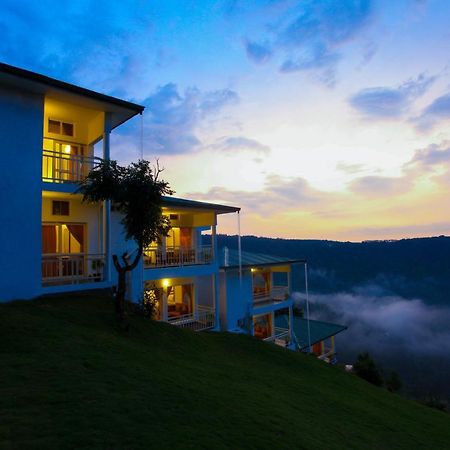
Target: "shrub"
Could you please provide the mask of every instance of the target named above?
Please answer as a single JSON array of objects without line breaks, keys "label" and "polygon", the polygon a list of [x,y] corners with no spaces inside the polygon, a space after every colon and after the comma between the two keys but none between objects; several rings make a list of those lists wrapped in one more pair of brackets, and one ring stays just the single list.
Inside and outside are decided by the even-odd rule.
[{"label": "shrub", "polygon": [[356,362],[353,365],[353,370],[356,375],[372,384],[379,386],[383,386],[383,379],[380,372],[377,367],[374,361],[368,352],[358,354]]},{"label": "shrub", "polygon": [[396,372],[392,371],[389,376],[385,379],[385,385],[387,389],[391,392],[398,392],[402,387],[402,382],[399,375]]}]

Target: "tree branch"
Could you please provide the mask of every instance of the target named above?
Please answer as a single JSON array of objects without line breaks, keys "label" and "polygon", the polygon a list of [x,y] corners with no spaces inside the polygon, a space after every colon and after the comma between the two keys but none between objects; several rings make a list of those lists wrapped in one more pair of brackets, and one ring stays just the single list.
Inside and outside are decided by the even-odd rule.
[{"label": "tree branch", "polygon": [[115,253],[112,257],[113,263],[118,273],[119,272],[122,270],[122,266],[121,268],[118,258],[116,254]]},{"label": "tree branch", "polygon": [[142,245],[139,245],[138,251],[134,260],[132,264],[128,266],[128,270],[132,270],[136,267],[139,262],[141,258],[143,253],[143,249]]},{"label": "tree branch", "polygon": [[154,177],[154,181],[157,182],[160,174],[164,171],[164,168],[160,168],[159,164],[159,160],[157,157],[156,162],[156,166],[153,167]]}]

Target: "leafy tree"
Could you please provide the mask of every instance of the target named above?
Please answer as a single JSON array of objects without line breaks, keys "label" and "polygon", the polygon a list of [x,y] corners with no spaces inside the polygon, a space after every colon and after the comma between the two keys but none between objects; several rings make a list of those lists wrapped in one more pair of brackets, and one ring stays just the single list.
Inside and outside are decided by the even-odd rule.
[{"label": "leafy tree", "polygon": [[364,352],[357,355],[357,360],[353,365],[353,369],[356,375],[365,380],[377,386],[383,386],[383,378],[374,361],[368,352]]},{"label": "leafy tree", "polygon": [[385,379],[385,385],[387,389],[391,392],[395,392],[399,391],[402,387],[402,382],[397,372],[392,371],[389,376]]},{"label": "leafy tree", "polygon": [[126,167],[118,165],[116,161],[108,161],[104,160],[93,168],[85,179],[80,184],[78,192],[83,194],[83,202],[96,203],[109,200],[123,217],[121,222],[124,227],[127,240],[134,240],[137,245],[137,250],[132,260],[131,255],[126,252],[120,256],[112,255],[113,264],[118,273],[118,283],[115,301],[115,310],[122,323],[125,318],[125,312],[126,274],[134,269],[140,261],[144,249],[153,241],[159,241],[162,235],[167,235],[170,228],[169,219],[162,215],[162,196],[174,194],[167,182],[158,179],[162,171],[158,163],[153,169],[148,161],[141,160]]}]

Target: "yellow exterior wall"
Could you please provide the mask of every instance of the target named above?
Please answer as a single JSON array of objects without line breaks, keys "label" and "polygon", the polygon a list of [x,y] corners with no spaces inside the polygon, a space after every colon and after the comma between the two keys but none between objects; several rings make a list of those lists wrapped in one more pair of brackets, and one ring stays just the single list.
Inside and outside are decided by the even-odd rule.
[{"label": "yellow exterior wall", "polygon": [[203,213],[195,213],[181,212],[169,210],[164,210],[164,215],[175,214],[179,215],[177,220],[172,219],[170,224],[174,227],[195,227],[212,226],[216,224],[215,213],[211,212]]},{"label": "yellow exterior wall", "polygon": [[193,284],[194,280],[191,278],[175,278],[165,279],[163,278],[158,280],[148,281],[146,283],[146,289],[167,287],[166,286],[165,281],[166,279],[168,283],[167,286],[179,286],[185,284]]},{"label": "yellow exterior wall", "polygon": [[[64,140],[76,143],[87,145],[97,141],[102,137],[104,124],[104,112],[98,111],[46,98],[44,105],[44,138],[60,140]],[[72,137],[48,132],[48,119],[58,120],[74,124],[74,136]]]},{"label": "yellow exterior wall", "polygon": [[[47,191],[43,193],[42,204],[42,222],[51,223],[79,223],[86,224],[86,247],[86,253],[97,254],[101,252],[101,232],[100,209],[99,205],[92,205],[82,204],[80,196],[57,195],[59,194]],[[56,200],[69,201],[69,210],[70,214],[68,216],[52,215],[52,200]]]}]

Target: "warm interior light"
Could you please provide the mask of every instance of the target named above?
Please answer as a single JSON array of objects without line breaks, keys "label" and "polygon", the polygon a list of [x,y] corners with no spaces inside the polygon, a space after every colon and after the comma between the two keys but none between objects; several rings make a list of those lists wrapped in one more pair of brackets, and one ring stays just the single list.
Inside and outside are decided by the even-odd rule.
[{"label": "warm interior light", "polygon": [[167,279],[163,279],[162,283],[164,287],[168,287],[169,285],[169,280]]},{"label": "warm interior light", "polygon": [[65,145],[64,147],[64,151],[66,154],[70,154],[71,152],[71,146],[69,145]]},{"label": "warm interior light", "polygon": [[257,270],[255,268],[251,268],[251,272],[255,272]]}]

